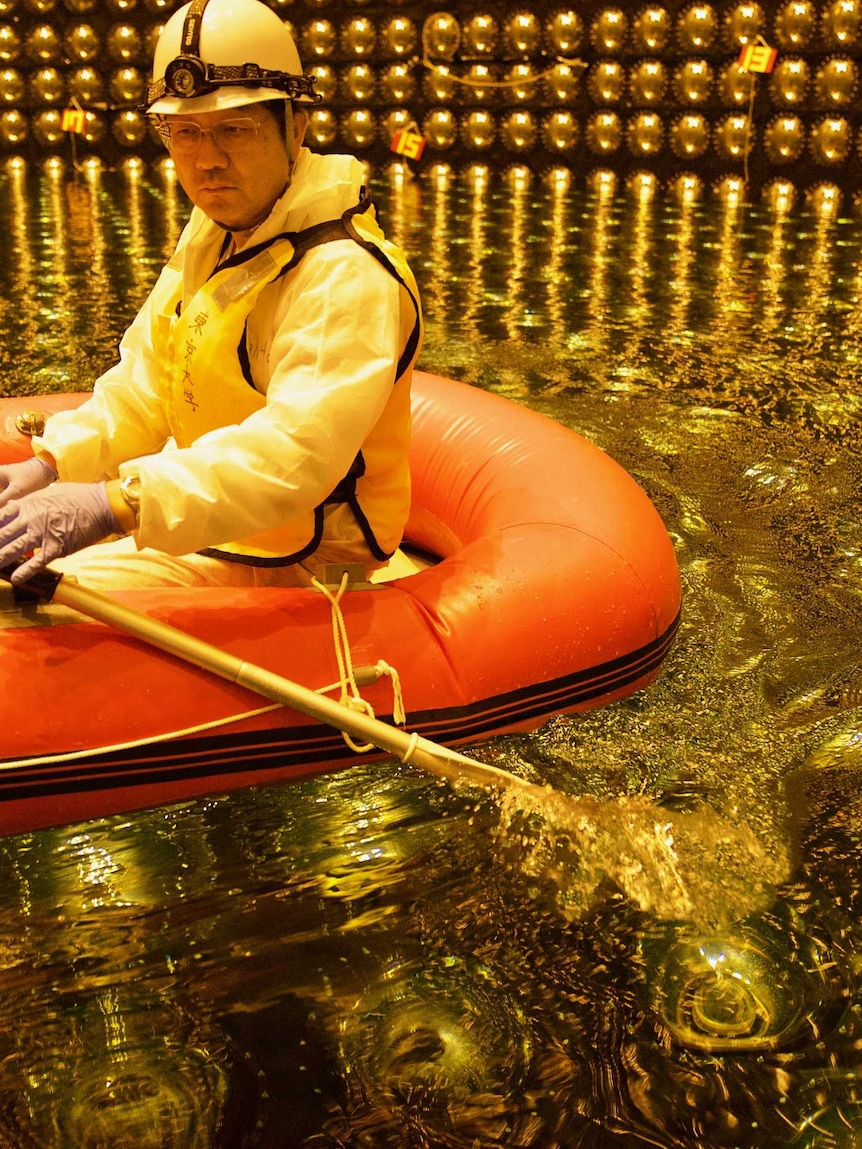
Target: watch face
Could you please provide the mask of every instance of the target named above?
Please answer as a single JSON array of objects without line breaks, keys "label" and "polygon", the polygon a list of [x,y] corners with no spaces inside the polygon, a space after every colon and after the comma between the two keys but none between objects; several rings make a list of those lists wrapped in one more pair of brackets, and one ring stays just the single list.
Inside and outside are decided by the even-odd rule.
[{"label": "watch face", "polygon": [[137,510],[140,503],[140,480],[138,476],[130,476],[121,481],[120,490],[123,497],[126,502],[132,509]]}]

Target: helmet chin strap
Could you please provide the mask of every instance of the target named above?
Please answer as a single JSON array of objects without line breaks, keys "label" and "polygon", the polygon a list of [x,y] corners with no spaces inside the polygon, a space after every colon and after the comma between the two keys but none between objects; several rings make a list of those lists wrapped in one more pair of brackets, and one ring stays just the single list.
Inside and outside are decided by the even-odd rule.
[{"label": "helmet chin strap", "polygon": [[284,100],[284,119],[285,139],[289,165],[289,174],[288,187],[291,180],[296,160],[296,144],[294,126],[294,118],[292,105],[289,100]]}]

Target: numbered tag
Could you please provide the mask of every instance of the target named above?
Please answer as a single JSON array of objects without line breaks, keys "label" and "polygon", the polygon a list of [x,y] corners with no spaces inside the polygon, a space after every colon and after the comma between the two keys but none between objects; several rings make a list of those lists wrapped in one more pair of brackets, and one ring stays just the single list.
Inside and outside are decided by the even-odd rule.
[{"label": "numbered tag", "polygon": [[409,126],[396,132],[392,138],[390,146],[391,151],[408,159],[419,160],[423,153],[426,141],[414,121]]},{"label": "numbered tag", "polygon": [[738,66],[750,72],[765,73],[771,73],[774,67],[779,52],[766,44],[755,43],[744,45],[738,59]]},{"label": "numbered tag", "polygon": [[85,114],[82,109],[73,107],[68,107],[63,109],[61,123],[61,127],[63,131],[82,135],[85,131]]}]

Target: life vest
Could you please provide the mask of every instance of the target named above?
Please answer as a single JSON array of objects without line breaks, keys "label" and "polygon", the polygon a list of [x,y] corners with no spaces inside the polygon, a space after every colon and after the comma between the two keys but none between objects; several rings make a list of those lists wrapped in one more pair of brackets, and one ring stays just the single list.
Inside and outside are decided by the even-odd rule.
[{"label": "life vest", "polygon": [[306,252],[322,243],[347,238],[362,245],[408,291],[414,311],[401,319],[402,350],[390,399],[346,475],[312,512],[292,518],[276,528],[204,551],[226,560],[268,566],[284,565],[304,560],[316,550],[322,539],[326,506],[346,502],[351,508],[372,555],[384,562],[398,547],[409,504],[410,481],[407,456],[410,427],[410,378],[421,340],[422,322],[417,285],[400,249],[385,239],[376,221],[369,196],[338,218],[298,232],[284,232],[265,243],[244,249],[217,267],[192,298],[184,303],[179,282],[154,309],[153,344],[164,405],[172,435],[180,448],[190,445],[207,432],[245,420],[265,405],[266,399],[253,385],[246,350],[246,324],[263,290],[295,267]]}]

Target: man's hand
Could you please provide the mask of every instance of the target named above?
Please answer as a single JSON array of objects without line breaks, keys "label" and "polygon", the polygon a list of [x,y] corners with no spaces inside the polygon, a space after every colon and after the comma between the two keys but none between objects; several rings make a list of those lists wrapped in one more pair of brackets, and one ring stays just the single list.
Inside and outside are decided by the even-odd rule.
[{"label": "man's hand", "polygon": [[57,472],[47,461],[38,457],[33,457],[24,461],[0,466],[0,507],[46,487],[57,479]]},{"label": "man's hand", "polygon": [[0,508],[0,567],[20,562],[35,550],[34,554],[18,567],[11,578],[13,585],[23,583],[51,562],[99,541],[112,533],[122,533],[110,506],[104,482],[95,484],[56,482],[46,490],[37,491]]}]

